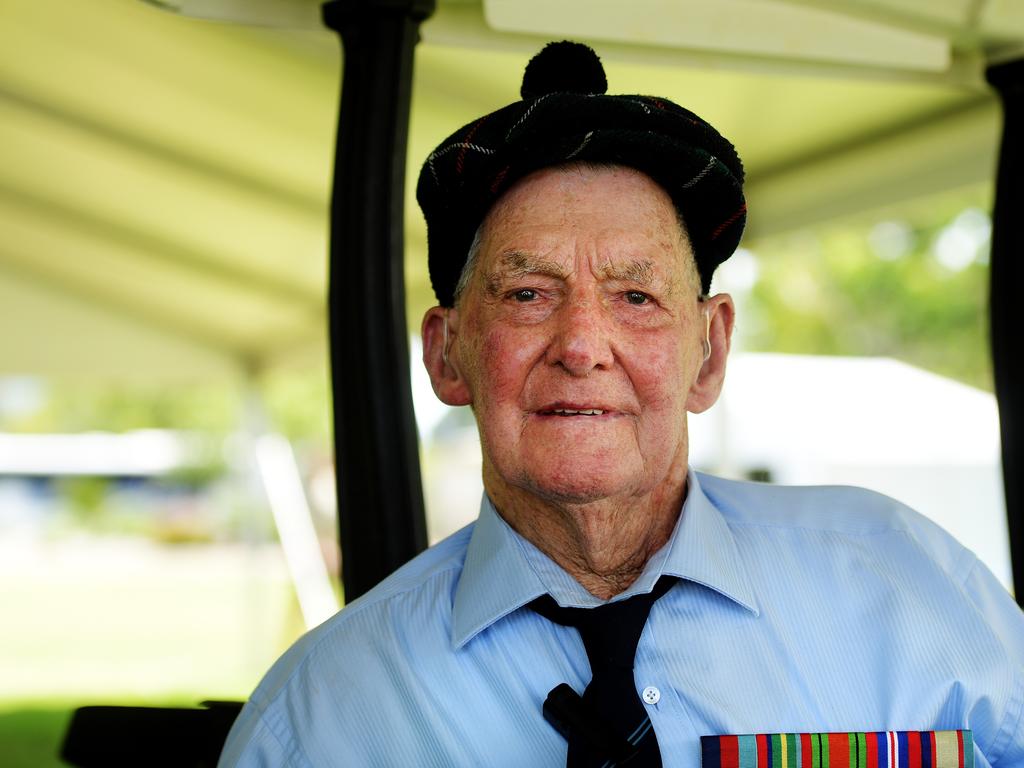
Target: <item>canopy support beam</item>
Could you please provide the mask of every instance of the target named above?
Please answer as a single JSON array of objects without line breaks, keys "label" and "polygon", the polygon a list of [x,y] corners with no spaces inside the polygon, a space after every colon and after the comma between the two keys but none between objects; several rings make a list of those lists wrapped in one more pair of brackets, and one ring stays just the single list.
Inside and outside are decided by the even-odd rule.
[{"label": "canopy support beam", "polygon": [[990,267],[990,325],[995,391],[999,407],[1002,444],[1002,459],[1010,549],[1016,600],[1024,607],[1024,464],[1021,453],[1024,436],[1024,357],[1021,353],[1024,325],[1018,294],[1024,282],[1024,231],[1019,216],[1024,207],[1024,59],[989,67],[986,78],[1002,98],[1004,121],[996,183]]},{"label": "canopy support beam", "polygon": [[414,50],[420,23],[434,11],[434,0],[334,0],[323,5],[324,23],[340,35],[343,52],[343,73],[332,198],[328,298],[339,525],[344,593],[349,602],[426,547],[426,526],[409,371],[404,282],[404,183]]}]

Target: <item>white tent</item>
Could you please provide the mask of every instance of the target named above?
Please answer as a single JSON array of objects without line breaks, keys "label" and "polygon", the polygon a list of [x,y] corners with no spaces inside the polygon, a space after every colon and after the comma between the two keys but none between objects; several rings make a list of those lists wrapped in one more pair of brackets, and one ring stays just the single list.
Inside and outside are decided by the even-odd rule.
[{"label": "white tent", "polygon": [[[336,36],[318,25],[318,3],[307,0],[165,0],[153,5],[128,0],[5,0],[0,7],[0,239],[0,373],[207,378],[286,364],[323,364],[327,210],[340,65]],[[605,59],[612,92],[661,92],[696,110],[737,143],[748,169],[749,238],[992,178],[999,130],[998,104],[982,79],[985,63],[1019,55],[1024,39],[1024,5],[1013,0],[642,0],[634,1],[444,0],[422,29],[414,86],[409,161],[412,173],[432,146],[457,125],[516,97],[524,59],[545,40],[571,35],[593,43]],[[429,300],[422,225],[408,189],[407,282],[412,323]],[[218,23],[165,12],[176,8],[185,13],[299,27],[290,29]]]}]

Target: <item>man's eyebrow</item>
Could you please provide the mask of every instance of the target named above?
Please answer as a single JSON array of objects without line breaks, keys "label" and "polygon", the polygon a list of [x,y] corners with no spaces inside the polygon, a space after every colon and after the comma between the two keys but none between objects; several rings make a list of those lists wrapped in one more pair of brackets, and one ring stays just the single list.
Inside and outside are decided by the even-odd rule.
[{"label": "man's eyebrow", "polygon": [[499,257],[495,266],[487,275],[485,280],[487,291],[492,294],[501,292],[501,279],[521,277],[527,275],[541,275],[563,280],[569,279],[569,271],[562,265],[544,258],[518,251],[510,251]]},{"label": "man's eyebrow", "polygon": [[562,265],[545,258],[517,251],[511,251],[500,257],[498,264],[498,270],[512,276],[521,276],[527,274],[541,274],[564,279],[569,276],[569,271]]},{"label": "man's eyebrow", "polygon": [[[566,266],[538,256],[518,251],[509,251],[498,258],[496,266],[485,276],[486,290],[492,295],[498,295],[503,289],[501,280],[529,275],[541,275],[560,280],[567,280],[571,272]],[[604,280],[628,282],[649,288],[660,283],[652,261],[639,259],[632,259],[621,263],[606,262],[599,270],[600,275]],[[665,289],[671,292],[675,282],[670,280],[664,285]]]},{"label": "man's eyebrow", "polygon": [[652,262],[645,260],[631,260],[621,264],[614,264],[609,262],[602,266],[600,272],[605,279],[619,281],[631,282],[646,286],[652,285],[655,281],[655,274]]}]

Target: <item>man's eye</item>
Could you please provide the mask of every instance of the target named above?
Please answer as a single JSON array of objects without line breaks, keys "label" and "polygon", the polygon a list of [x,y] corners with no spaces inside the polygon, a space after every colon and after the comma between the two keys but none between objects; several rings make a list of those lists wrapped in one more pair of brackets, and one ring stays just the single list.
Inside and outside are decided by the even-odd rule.
[{"label": "man's eye", "polygon": [[650,301],[650,297],[646,294],[638,291],[629,291],[624,294],[626,302],[635,305],[642,305],[647,303]]},{"label": "man's eye", "polygon": [[537,292],[532,289],[521,289],[512,293],[512,298],[518,302],[530,302],[537,298]]}]

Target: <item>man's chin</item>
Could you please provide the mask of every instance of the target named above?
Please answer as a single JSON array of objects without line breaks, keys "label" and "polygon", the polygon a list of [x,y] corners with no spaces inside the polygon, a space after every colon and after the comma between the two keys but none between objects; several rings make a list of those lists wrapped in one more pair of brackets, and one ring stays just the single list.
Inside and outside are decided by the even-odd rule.
[{"label": "man's chin", "polygon": [[629,493],[627,484],[606,475],[595,477],[581,477],[576,474],[570,477],[543,475],[530,477],[525,485],[526,489],[533,495],[551,503],[569,505],[581,505],[594,503]]},{"label": "man's chin", "polygon": [[523,461],[513,459],[504,464],[485,461],[484,480],[489,492],[503,487],[518,496],[526,495],[539,501],[559,505],[583,505],[610,499],[634,497],[645,486],[644,463],[627,451],[619,451],[614,455],[606,450],[588,453],[582,450],[568,451],[551,450],[549,445],[548,450],[538,451]]}]

